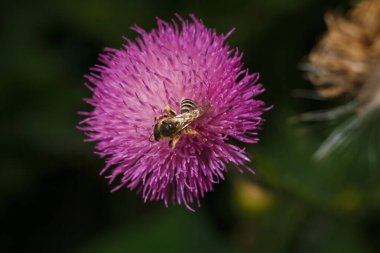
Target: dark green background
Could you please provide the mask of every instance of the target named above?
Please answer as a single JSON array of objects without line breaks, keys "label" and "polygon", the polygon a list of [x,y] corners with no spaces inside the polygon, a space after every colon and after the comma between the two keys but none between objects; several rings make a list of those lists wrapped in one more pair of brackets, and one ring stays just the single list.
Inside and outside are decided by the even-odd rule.
[{"label": "dark green background", "polygon": [[[88,1],[16,1],[4,0],[0,9],[0,111],[0,252],[76,252],[80,253],[159,252],[309,252],[380,252],[380,189],[378,168],[370,166],[353,153],[338,155],[333,158],[319,162],[312,160],[313,153],[324,139],[334,123],[288,125],[289,118],[302,112],[333,106],[322,102],[295,98],[291,92],[296,89],[312,89],[311,84],[304,80],[298,66],[324,31],[323,12],[335,8],[346,9],[350,4],[343,0],[333,0],[179,1],[102,1],[98,0]],[[248,148],[254,159],[252,166],[257,175],[241,174],[231,169],[226,179],[202,200],[202,206],[195,214],[179,206],[165,208],[162,203],[144,203],[141,197],[125,189],[111,194],[105,180],[97,175],[105,163],[93,153],[94,143],[83,143],[84,136],[75,126],[82,119],[76,112],[91,109],[81,100],[92,95],[83,85],[83,76],[93,64],[97,63],[97,56],[104,47],[120,47],[122,34],[132,38],[137,35],[128,28],[135,23],[148,30],[155,28],[155,15],[169,21],[176,12],[185,17],[192,12],[205,21],[206,25],[224,33],[235,27],[237,31],[229,38],[228,43],[244,52],[244,62],[251,70],[259,72],[267,90],[262,97],[273,109],[265,115],[266,120],[260,144]]]}]

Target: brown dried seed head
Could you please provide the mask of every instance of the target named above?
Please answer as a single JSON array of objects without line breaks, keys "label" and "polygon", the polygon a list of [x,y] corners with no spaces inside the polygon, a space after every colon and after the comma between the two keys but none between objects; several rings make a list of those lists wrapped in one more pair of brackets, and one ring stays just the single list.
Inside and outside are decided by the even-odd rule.
[{"label": "brown dried seed head", "polygon": [[[361,99],[371,99],[373,92],[368,92],[367,85],[368,80],[372,79],[374,74],[380,70],[379,66],[380,60],[380,0],[366,0],[361,2],[346,15],[335,12],[330,12],[326,14],[325,18],[327,25],[327,31],[315,48],[313,49],[308,58],[308,77],[317,89],[321,96],[331,98],[344,94],[348,94]],[[377,82],[377,86],[371,85],[378,93],[380,84]]]}]

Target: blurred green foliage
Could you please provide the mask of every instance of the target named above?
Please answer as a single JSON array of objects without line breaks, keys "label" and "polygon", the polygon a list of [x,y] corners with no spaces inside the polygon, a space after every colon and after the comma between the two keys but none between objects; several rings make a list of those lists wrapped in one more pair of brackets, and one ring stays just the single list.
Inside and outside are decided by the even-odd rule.
[{"label": "blurred green foliage", "polygon": [[[322,162],[312,161],[312,155],[332,126],[327,124],[293,126],[288,124],[289,118],[299,113],[327,106],[319,102],[299,99],[291,96],[292,89],[312,89],[297,67],[325,29],[323,15],[325,11],[334,8],[346,9],[349,1],[333,0],[178,1],[124,1],[120,0],[106,1],[41,1],[16,1],[4,0],[0,12],[1,54],[0,105],[1,116],[0,153],[0,196],[1,252],[109,252],[288,252],[380,252],[380,189],[378,168],[371,169],[354,155],[338,156]],[[207,26],[216,28],[217,32],[226,32],[233,27],[237,28],[228,43],[244,52],[244,62],[251,70],[259,72],[267,90],[263,98],[273,109],[265,115],[267,120],[262,132],[260,144],[249,147],[256,175],[240,174],[231,170],[226,181],[216,187],[202,202],[202,207],[194,214],[182,207],[165,208],[162,203],[145,203],[133,192],[123,190],[110,194],[108,184],[98,174],[105,162],[93,154],[93,144],[83,143],[84,135],[75,128],[81,118],[76,112],[90,109],[82,100],[91,94],[82,84],[89,67],[97,62],[97,56],[104,47],[120,47],[122,34],[132,39],[137,35],[128,28],[135,23],[148,30],[155,27],[155,15],[167,20],[174,18],[174,12],[184,16],[193,13],[202,18]]]}]

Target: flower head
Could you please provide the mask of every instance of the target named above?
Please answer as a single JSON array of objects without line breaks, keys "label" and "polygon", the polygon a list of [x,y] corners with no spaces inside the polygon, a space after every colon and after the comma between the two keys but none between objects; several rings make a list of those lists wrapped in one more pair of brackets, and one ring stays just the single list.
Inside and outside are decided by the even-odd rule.
[{"label": "flower head", "polygon": [[[170,200],[191,209],[190,204],[199,201],[204,194],[213,189],[213,185],[224,179],[228,163],[234,164],[236,168],[244,167],[250,170],[245,164],[250,161],[245,150],[231,143],[232,139],[253,144],[258,141],[257,132],[263,120],[261,116],[265,110],[263,101],[253,99],[264,91],[262,85],[258,83],[258,73],[250,74],[241,62],[242,55],[224,43],[228,35],[218,34],[213,30],[206,28],[202,22],[193,16],[190,21],[180,19],[181,28],[175,21],[168,23],[158,19],[158,28],[148,32],[136,26],[132,28],[141,35],[135,42],[128,41],[121,49],[105,49],[98,59],[104,64],[93,66],[91,74],[86,77],[95,87],[89,86],[94,96],[86,101],[95,108],[82,123],[80,128],[86,132],[89,141],[97,142],[96,148],[101,157],[106,157],[106,165],[101,173],[108,172],[109,183],[117,181],[117,185],[114,190],[124,187],[135,189],[142,194],[144,200],[163,200],[167,206]],[[164,130],[161,125],[168,119],[183,122],[176,134],[163,136],[163,132],[154,132],[158,129]],[[190,112],[194,117],[189,119],[182,115]],[[195,116],[195,109],[199,109],[200,113]],[[186,101],[190,101],[184,109]]]},{"label": "flower head", "polygon": [[[360,2],[345,15],[330,12],[326,14],[327,31],[309,55],[306,67],[308,79],[313,83],[319,94],[323,98],[331,99],[344,96],[351,100],[347,103],[326,112],[306,113],[304,118],[313,120],[334,119],[346,115],[353,115],[333,131],[316,153],[316,158],[320,159],[328,156],[335,151],[342,150],[348,147],[357,147],[363,150],[362,146],[368,146],[368,150],[364,149],[369,157],[376,157],[378,152],[376,144],[370,145],[377,137],[377,133],[372,130],[373,125],[377,125],[379,120],[378,114],[380,106],[380,0],[365,0]],[[357,141],[368,142],[363,145]]]},{"label": "flower head", "polygon": [[[309,55],[309,67],[308,77],[316,87],[321,96],[328,98],[333,98],[345,94],[356,97],[360,106],[364,106],[369,101],[373,101],[379,92],[376,88],[380,87],[377,83],[376,87],[367,87],[373,84],[370,83],[379,70],[380,54],[380,1],[376,0],[366,0],[360,2],[357,6],[351,9],[348,15],[344,16],[330,12],[326,14],[327,32]],[[373,92],[374,88],[377,92]]]}]

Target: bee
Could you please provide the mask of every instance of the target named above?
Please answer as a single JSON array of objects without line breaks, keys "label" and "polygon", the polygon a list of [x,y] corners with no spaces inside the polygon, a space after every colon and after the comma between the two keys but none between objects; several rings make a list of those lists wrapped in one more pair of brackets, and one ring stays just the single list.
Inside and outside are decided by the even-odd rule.
[{"label": "bee", "polygon": [[174,149],[180,138],[182,133],[189,135],[201,135],[195,130],[190,128],[189,125],[203,115],[205,111],[205,107],[197,106],[193,100],[189,99],[182,99],[180,103],[180,114],[177,114],[174,109],[167,105],[164,110],[164,113],[155,117],[155,122],[152,135],[156,141],[166,138],[170,139],[169,146]]}]

